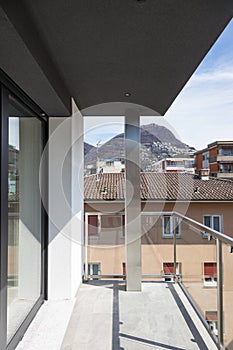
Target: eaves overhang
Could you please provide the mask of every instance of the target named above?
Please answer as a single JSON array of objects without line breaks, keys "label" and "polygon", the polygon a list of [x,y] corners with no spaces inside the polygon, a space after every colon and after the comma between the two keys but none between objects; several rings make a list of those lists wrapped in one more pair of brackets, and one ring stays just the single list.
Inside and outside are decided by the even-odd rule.
[{"label": "eaves overhang", "polygon": [[95,2],[88,0],[73,0],[66,2],[61,0],[21,1],[1,0],[0,24],[1,28],[0,40],[1,48],[0,66],[49,116],[65,116],[70,114],[70,102],[72,96],[81,110],[97,105],[115,102],[131,103],[147,107],[163,116],[226,26],[232,17],[232,0],[202,0],[190,1],[184,0],[170,1],[148,0],[143,2],[134,0],[118,1],[99,0]]}]

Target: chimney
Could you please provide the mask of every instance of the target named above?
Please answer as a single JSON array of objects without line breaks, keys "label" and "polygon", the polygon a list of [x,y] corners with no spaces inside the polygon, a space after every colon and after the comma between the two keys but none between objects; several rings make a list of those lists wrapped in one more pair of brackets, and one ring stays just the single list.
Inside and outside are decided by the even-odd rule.
[{"label": "chimney", "polygon": [[209,180],[209,169],[203,169],[199,170],[199,175],[202,180]]}]

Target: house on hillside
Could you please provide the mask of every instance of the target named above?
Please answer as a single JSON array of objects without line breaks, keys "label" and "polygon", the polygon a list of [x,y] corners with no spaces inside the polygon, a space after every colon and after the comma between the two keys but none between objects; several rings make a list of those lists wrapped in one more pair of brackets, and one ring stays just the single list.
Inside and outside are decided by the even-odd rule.
[{"label": "house on hillside", "polygon": [[115,173],[124,172],[125,170],[125,162],[123,158],[109,158],[111,159],[106,159],[102,161],[98,161],[97,164],[97,173]]},{"label": "house on hillside", "polygon": [[154,171],[157,172],[184,172],[192,174],[196,173],[195,172],[195,159],[190,157],[189,158],[185,157],[168,157],[170,158],[166,158],[159,161],[154,164]]}]

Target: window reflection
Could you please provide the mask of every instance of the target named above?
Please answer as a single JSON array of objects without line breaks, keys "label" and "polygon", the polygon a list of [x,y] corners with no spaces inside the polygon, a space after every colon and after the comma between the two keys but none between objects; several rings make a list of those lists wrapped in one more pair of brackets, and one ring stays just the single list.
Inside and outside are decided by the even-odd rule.
[{"label": "window reflection", "polygon": [[8,162],[8,284],[7,288],[8,294],[7,312],[8,324],[7,328],[8,332],[8,342],[13,336],[40,296],[41,292],[41,204],[39,186],[39,168],[42,149],[42,122],[14,98],[10,98],[9,133]]}]

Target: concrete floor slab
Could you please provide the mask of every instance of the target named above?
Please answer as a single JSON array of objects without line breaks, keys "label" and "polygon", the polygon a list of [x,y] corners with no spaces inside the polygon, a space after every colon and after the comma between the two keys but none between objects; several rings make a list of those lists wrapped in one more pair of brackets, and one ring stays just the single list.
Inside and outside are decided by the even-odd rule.
[{"label": "concrete floor slab", "polygon": [[[142,283],[142,292],[125,292],[124,283],[97,281],[93,281],[87,284],[83,284],[80,289],[77,297],[77,301],[62,344],[61,350],[143,350],[151,349],[190,350],[210,350],[209,345],[203,339],[187,311],[176,290],[171,283]],[[197,327],[202,327],[200,322]],[[212,349],[216,349],[215,344]]]},{"label": "concrete floor slab", "polygon": [[75,303],[75,299],[70,300],[47,301],[43,304],[34,319],[30,325],[23,338],[15,350],[59,350],[61,346],[72,312]]}]

